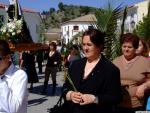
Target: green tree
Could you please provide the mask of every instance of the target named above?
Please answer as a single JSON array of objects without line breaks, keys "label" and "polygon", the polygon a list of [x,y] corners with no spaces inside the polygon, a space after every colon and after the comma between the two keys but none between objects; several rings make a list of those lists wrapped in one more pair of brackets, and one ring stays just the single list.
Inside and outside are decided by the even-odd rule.
[{"label": "green tree", "polygon": [[55,12],[55,8],[50,8],[49,13],[52,14]]},{"label": "green tree", "polygon": [[60,11],[64,11],[64,6],[62,2],[61,1],[58,5],[58,7]]},{"label": "green tree", "polygon": [[83,7],[82,5],[80,8],[81,13],[88,14],[90,11],[90,7],[86,6]]},{"label": "green tree", "polygon": [[142,22],[141,20],[136,27],[135,32],[139,37],[143,38],[148,42],[150,42],[150,2],[149,0],[148,7],[148,13],[145,17],[144,15]]},{"label": "green tree", "polygon": [[82,16],[89,13],[94,12],[97,8],[90,7],[86,6],[82,6],[70,5],[66,5],[61,2],[58,5],[59,9],[57,10],[53,9],[55,8],[50,8],[50,10],[48,11],[43,11],[43,13],[41,13],[46,15],[45,24],[46,24],[46,28],[54,28],[58,27],[59,28],[61,24],[62,23],[69,20]]}]

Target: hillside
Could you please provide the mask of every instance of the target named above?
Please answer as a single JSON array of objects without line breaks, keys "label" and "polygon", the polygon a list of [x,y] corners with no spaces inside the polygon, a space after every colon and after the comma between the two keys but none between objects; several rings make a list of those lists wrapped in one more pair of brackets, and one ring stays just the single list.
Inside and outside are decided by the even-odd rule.
[{"label": "hillside", "polygon": [[44,20],[46,27],[46,29],[51,28],[60,28],[61,23],[63,23],[64,22],[75,18],[78,17],[91,13],[94,13],[95,12],[97,8],[85,6],[80,6],[70,5],[66,5],[61,2],[58,4],[58,8],[60,9],[57,10],[53,8],[50,8],[49,11],[44,11],[43,10],[42,15],[45,15],[46,18]]}]

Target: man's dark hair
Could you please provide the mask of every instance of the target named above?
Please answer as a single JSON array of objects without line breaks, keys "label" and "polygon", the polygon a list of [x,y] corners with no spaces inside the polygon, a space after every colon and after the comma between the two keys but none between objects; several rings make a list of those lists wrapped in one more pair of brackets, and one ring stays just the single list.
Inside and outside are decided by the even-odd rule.
[{"label": "man's dark hair", "polygon": [[4,40],[0,40],[0,55],[5,56],[9,54],[10,54],[11,50],[10,52],[9,44]]}]

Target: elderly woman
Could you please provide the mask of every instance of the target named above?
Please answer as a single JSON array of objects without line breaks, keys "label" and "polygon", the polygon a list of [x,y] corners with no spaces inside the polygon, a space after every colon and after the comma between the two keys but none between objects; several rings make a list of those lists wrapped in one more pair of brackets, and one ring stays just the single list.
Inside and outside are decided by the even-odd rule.
[{"label": "elderly woman", "polygon": [[69,68],[68,75],[72,81],[77,90],[76,91],[73,89],[73,85],[67,79],[64,85],[64,92],[65,100],[66,98],[65,104],[67,104],[67,108],[68,112],[66,111],[64,112],[69,113],[112,113],[115,105],[117,105],[120,101],[122,97],[121,93],[120,74],[119,69],[115,66],[102,55],[101,53],[103,50],[104,43],[104,39],[105,35],[101,32],[95,29],[91,29],[89,30],[84,32],[82,39],[83,49],[85,56],[84,58],[77,60],[73,62],[72,63]]},{"label": "elderly woman", "polygon": [[135,111],[142,110],[143,110],[143,107],[144,93],[146,90],[150,85],[150,84],[148,81],[147,72],[150,72],[150,62],[144,57],[136,54],[136,50],[138,47],[139,43],[139,39],[136,35],[129,33],[122,35],[121,45],[122,43],[122,53],[124,54],[114,60],[113,63],[120,69],[121,77],[121,82],[123,94],[123,100],[119,106],[119,110],[118,113],[135,113]]}]

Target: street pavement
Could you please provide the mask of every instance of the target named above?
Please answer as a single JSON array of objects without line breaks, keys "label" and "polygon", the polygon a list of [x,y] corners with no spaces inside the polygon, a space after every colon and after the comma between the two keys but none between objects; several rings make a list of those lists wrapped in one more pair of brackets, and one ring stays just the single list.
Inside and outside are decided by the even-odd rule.
[{"label": "street pavement", "polygon": [[[48,91],[46,95],[42,95],[41,93],[43,86],[44,78],[44,74],[38,74],[39,80],[39,82],[38,83],[34,83],[33,86],[34,87],[32,91],[29,92],[28,100],[28,104],[27,111],[29,113],[48,113],[49,110],[48,109],[54,106],[57,102],[61,93],[61,89],[64,82],[64,73],[62,70],[61,72],[57,72],[57,86],[55,95],[51,95],[52,85],[51,76],[49,80]],[[28,84],[28,89],[30,85],[31,84]]]}]

